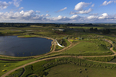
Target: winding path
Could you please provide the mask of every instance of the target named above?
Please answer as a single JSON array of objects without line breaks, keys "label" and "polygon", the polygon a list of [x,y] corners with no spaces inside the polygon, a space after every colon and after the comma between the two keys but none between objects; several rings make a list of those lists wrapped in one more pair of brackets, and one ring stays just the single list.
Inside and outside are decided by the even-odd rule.
[{"label": "winding path", "polygon": [[[16,68],[12,70],[7,72],[3,75],[0,77],[4,77],[8,75],[16,70],[20,69],[18,68],[23,68],[28,65],[41,61],[46,60],[58,58],[69,57],[81,58],[82,59],[85,57],[102,57],[115,56],[116,54],[116,53],[113,49],[113,44],[112,41],[111,41],[107,39],[104,40],[108,42],[112,45],[112,47],[110,49],[114,54],[113,55],[109,55],[97,56],[59,56],[47,58],[39,60],[34,61],[23,65]],[[69,46],[62,49],[63,50],[55,51],[56,44],[54,44],[54,47],[52,52],[49,53],[58,52],[60,52],[67,49],[72,47],[73,46],[77,45],[79,43],[75,44],[74,44],[68,40],[70,43],[70,45]],[[106,62],[94,61],[94,62],[107,63],[112,64],[116,64],[116,63],[110,62]]]}]

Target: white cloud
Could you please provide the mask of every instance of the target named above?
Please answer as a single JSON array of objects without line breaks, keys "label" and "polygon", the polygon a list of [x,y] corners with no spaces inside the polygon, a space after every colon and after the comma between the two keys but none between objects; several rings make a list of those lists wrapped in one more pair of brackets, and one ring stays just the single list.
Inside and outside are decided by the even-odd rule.
[{"label": "white cloud", "polygon": [[67,7],[64,7],[64,8],[57,11],[58,12],[63,11],[67,9]]},{"label": "white cloud", "polygon": [[91,12],[93,10],[90,8],[87,10],[83,10],[76,12],[72,12],[69,14],[87,14]]},{"label": "white cloud", "polygon": [[86,18],[91,19],[95,19],[99,17],[97,16],[91,15],[93,16],[89,16]]},{"label": "white cloud", "polygon": [[83,8],[89,6],[91,4],[89,3],[82,2],[78,3],[75,7],[74,10],[83,10]]},{"label": "white cloud", "polygon": [[23,15],[23,17],[25,17],[33,15],[35,12],[32,10],[25,12],[23,10],[19,13]]},{"label": "white cloud", "polygon": [[94,7],[95,5],[96,4],[92,4],[91,7]]},{"label": "white cloud", "polygon": [[97,19],[104,19],[108,17],[108,14],[107,13],[103,13],[102,16],[101,16]]},{"label": "white cloud", "polygon": [[70,17],[70,19],[74,19],[78,17],[78,15],[74,15]]},{"label": "white cloud", "polygon": [[112,1],[104,1],[102,5],[105,5],[103,6],[110,4],[114,2]]},{"label": "white cloud", "polygon": [[64,17],[60,15],[57,17],[53,17],[52,19],[54,20],[58,20],[64,18]]},{"label": "white cloud", "polygon": [[[27,11],[23,11],[23,10],[19,12],[11,12],[13,11],[9,12],[4,12],[6,13],[0,12],[0,16],[1,20],[0,18],[1,23],[3,21],[11,21],[16,22],[14,21],[19,22],[33,22],[42,21],[46,21],[47,23],[48,18],[47,17],[51,15],[48,14],[44,15],[40,15],[35,11],[31,10]],[[60,19],[59,16],[58,19]]]},{"label": "white cloud", "polygon": [[2,9],[6,9],[9,5],[10,3],[0,1],[0,8]]},{"label": "white cloud", "polygon": [[50,14],[47,14],[45,15],[46,17],[51,16]]},{"label": "white cloud", "polygon": [[100,14],[97,13],[92,13],[88,15],[94,15],[95,16]]},{"label": "white cloud", "polygon": [[93,3],[91,6],[87,11],[87,9],[84,8],[87,7],[92,3],[79,2],[77,5],[76,4],[74,10],[78,11],[76,12],[70,12],[70,14],[87,14],[91,12],[92,10],[92,8],[90,8],[95,6],[94,5]]},{"label": "white cloud", "polygon": [[23,0],[13,0],[13,4],[17,7],[21,6],[20,5],[20,2]]},{"label": "white cloud", "polygon": [[0,22],[5,22],[3,21],[7,22],[11,22],[9,21],[14,22],[55,22],[53,23],[58,22],[78,22],[76,23],[80,22],[84,23],[89,22],[115,22],[116,20],[116,15],[111,15],[113,16],[106,14],[108,13],[103,13],[100,17],[99,14],[94,15],[86,16],[73,15],[69,17],[65,16],[58,15],[57,17],[52,17],[52,16],[48,14],[42,15],[38,14],[37,12],[32,10],[26,11],[23,10],[19,12],[12,12],[14,11],[9,12],[5,12],[4,14],[4,12],[0,12],[0,19],[1,17]]},{"label": "white cloud", "polygon": [[25,9],[24,8],[24,7],[20,7],[19,10]]}]

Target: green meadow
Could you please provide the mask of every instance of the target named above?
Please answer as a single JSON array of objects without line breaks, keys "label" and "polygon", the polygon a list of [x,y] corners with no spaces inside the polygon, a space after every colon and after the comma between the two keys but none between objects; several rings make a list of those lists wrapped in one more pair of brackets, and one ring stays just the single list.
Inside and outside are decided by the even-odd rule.
[{"label": "green meadow", "polygon": [[103,53],[111,52],[109,49],[111,45],[107,42],[100,40],[89,40],[87,41],[78,41],[79,45],[78,43],[77,45],[73,47],[68,50],[67,50],[64,52],[62,53],[67,54],[80,54],[91,53],[89,54],[94,53],[100,53],[98,54]]},{"label": "green meadow", "polygon": [[99,68],[93,68],[78,66],[70,64],[62,64],[64,65],[59,65],[54,67],[50,69],[49,70],[49,74],[46,76],[44,77],[115,77],[116,75],[115,74],[116,70],[114,69],[105,69],[101,68],[103,69]]}]

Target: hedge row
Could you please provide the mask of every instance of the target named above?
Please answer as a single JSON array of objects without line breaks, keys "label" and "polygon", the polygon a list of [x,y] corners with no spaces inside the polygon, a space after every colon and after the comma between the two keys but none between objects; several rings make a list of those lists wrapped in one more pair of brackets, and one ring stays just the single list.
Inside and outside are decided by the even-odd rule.
[{"label": "hedge row", "polygon": [[112,52],[105,52],[101,53],[88,53],[76,54],[64,53],[60,55],[66,55],[79,56],[93,56],[106,55],[111,55],[115,53]]},{"label": "hedge row", "polygon": [[109,57],[91,57],[87,58],[87,56],[85,59],[96,61],[108,62],[114,59],[115,57],[116,56],[113,56]]},{"label": "hedge row", "polygon": [[25,70],[25,71],[21,77],[26,77],[31,74],[33,74],[33,66],[31,65],[29,65],[24,68]]}]

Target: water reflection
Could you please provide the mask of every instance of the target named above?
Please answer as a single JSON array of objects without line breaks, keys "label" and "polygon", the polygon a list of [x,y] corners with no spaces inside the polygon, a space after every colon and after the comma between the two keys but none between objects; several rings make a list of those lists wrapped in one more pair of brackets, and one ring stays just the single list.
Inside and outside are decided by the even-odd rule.
[{"label": "water reflection", "polygon": [[21,56],[19,57],[24,56],[30,56],[42,54],[46,53],[50,51],[51,41],[53,40],[49,40],[44,38],[19,38],[16,36],[4,36],[0,37],[0,54],[4,55],[15,56]]}]

